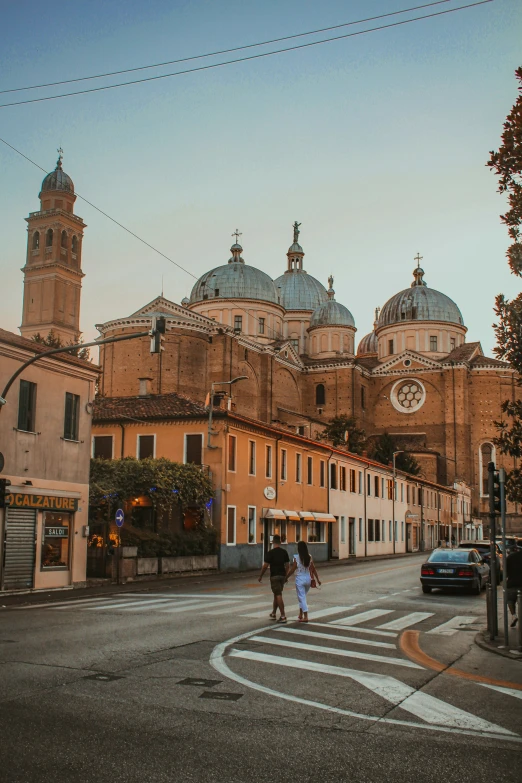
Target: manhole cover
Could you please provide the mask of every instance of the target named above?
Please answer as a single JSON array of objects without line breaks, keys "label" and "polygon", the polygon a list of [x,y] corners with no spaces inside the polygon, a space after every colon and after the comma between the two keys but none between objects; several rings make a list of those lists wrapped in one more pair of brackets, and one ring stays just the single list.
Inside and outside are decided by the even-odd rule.
[{"label": "manhole cover", "polygon": [[187,678],[176,683],[180,685],[185,685],[199,687],[203,687],[208,688],[213,687],[222,681],[214,680],[203,679],[193,678]]}]

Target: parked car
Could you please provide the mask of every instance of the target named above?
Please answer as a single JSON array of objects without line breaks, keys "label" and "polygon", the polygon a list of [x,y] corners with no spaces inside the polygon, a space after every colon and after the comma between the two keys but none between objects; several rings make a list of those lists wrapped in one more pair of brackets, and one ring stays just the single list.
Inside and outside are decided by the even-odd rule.
[{"label": "parked car", "polygon": [[[476,549],[487,564],[490,566],[491,546],[489,540],[481,540],[477,541],[461,541],[458,548],[465,549]],[[497,541],[496,548],[498,568],[497,573],[497,584],[503,579],[504,557],[501,549]]]},{"label": "parked car", "polygon": [[471,589],[473,593],[478,595],[489,579],[489,566],[484,560],[476,549],[441,549],[433,550],[428,560],[421,567],[421,575],[420,579],[423,593],[431,593],[433,588],[455,587]]},{"label": "parked car", "polygon": [[[506,554],[505,552],[506,557],[514,551],[521,545],[517,542],[517,536],[506,536]],[[497,536],[496,539],[497,544],[503,549],[503,542],[501,536]]]}]

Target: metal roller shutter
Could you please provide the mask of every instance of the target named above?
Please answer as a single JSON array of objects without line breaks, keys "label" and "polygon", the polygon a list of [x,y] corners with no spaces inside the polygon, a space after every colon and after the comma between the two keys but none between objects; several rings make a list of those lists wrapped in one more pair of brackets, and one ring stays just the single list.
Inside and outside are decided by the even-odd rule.
[{"label": "metal roller shutter", "polygon": [[8,509],[7,513],[5,539],[5,552],[3,582],[4,590],[15,589],[32,588],[34,584],[36,523],[36,510]]}]

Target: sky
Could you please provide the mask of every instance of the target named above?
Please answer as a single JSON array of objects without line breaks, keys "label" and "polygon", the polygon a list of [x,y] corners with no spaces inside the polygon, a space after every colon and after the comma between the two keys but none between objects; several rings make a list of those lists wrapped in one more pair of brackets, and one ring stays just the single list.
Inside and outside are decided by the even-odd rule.
[{"label": "sky", "polygon": [[[85,221],[81,326],[86,341],[99,335],[94,325],[132,313],[161,293],[176,303],[189,294],[197,276],[228,261],[233,230],[240,228],[244,260],[275,278],[284,271],[295,219],[300,222],[305,269],[325,284],[332,273],[337,297],[354,314],[358,339],[371,330],[375,308],[411,284],[415,255],[420,252],[427,284],[451,297],[462,310],[469,341],[480,340],[487,355],[493,350],[494,294],[518,295],[521,281],[509,273],[505,255],[510,240],[498,216],[507,208],[493,173],[485,166],[490,151],[499,147],[503,120],[517,97],[514,70],[521,65],[522,8],[517,0],[498,0],[446,15],[268,57],[106,91],[0,109],[0,137],[48,171],[54,170],[58,146],[64,149],[63,169],[73,178],[76,191],[171,259],[166,260],[78,198],[74,209]],[[203,54],[341,24],[420,5],[423,0],[219,0],[92,0],[81,2],[20,0],[1,4],[0,47],[0,91],[82,77]],[[1,326],[15,332],[20,326],[28,212],[39,210],[38,194],[44,173],[0,142]],[[352,32],[465,5],[467,0],[452,0],[434,7],[278,44],[116,77],[39,90],[0,94],[0,104],[176,71]]]}]

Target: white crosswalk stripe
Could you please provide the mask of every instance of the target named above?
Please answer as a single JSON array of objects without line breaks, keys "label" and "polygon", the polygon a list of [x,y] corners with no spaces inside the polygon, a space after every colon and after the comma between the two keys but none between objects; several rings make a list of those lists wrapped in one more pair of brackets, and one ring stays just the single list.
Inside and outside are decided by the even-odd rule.
[{"label": "white crosswalk stripe", "polygon": [[393,610],[389,609],[372,609],[334,621],[338,624],[354,626],[358,624],[363,623],[381,616],[392,613]]},{"label": "white crosswalk stripe", "polygon": [[324,639],[334,640],[338,642],[342,642],[366,646],[370,646],[382,649],[396,649],[396,645],[385,642],[356,638],[352,636],[339,636],[339,635],[307,630],[305,635],[302,630],[285,626],[275,629],[280,633],[284,633],[295,634],[303,636]]},{"label": "white crosswalk stripe", "polygon": [[461,630],[465,630],[467,626],[477,622],[478,618],[475,616],[463,616],[457,615],[450,620],[428,631],[429,634],[433,634],[447,636],[451,636]]},{"label": "white crosswalk stripe", "polygon": [[401,618],[387,622],[387,623],[377,626],[377,629],[386,630],[394,630],[399,631],[416,624],[430,617],[434,616],[434,613],[426,612],[413,612]]}]

